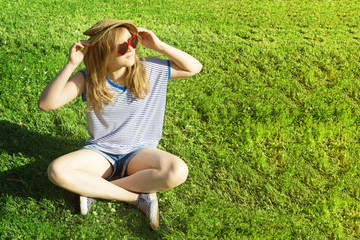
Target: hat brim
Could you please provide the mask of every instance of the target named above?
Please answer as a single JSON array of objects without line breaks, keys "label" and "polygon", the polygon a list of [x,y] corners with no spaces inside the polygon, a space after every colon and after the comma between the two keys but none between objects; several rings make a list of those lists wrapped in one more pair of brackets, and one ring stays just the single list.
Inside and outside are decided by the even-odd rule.
[{"label": "hat brim", "polygon": [[120,27],[124,27],[128,28],[131,33],[138,34],[138,32],[137,28],[133,23],[132,25],[132,21],[124,21],[114,20],[114,22],[104,26],[99,26],[103,29],[94,29],[101,21],[95,25],[91,28],[84,32],[84,35],[87,35],[91,37],[87,40],[91,41],[90,47],[91,46],[92,46],[98,42],[107,32],[114,28]]}]

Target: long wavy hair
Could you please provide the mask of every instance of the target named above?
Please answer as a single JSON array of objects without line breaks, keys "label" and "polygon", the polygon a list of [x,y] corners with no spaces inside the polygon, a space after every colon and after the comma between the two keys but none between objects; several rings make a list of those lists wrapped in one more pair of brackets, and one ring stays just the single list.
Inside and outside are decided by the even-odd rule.
[{"label": "long wavy hair", "polygon": [[[86,82],[86,88],[89,99],[89,103],[86,111],[98,110],[101,112],[103,108],[103,104],[114,103],[114,94],[110,92],[107,86],[105,77],[106,73],[106,69],[109,63],[109,56],[114,53],[116,46],[116,41],[121,33],[119,29],[125,27],[118,27],[110,30],[95,44],[89,48],[84,60],[87,71]],[[148,80],[145,69],[136,53],[135,54],[135,62],[131,67],[127,67],[125,75],[125,82],[127,89],[131,91],[136,98],[143,99],[149,94],[150,90],[149,80]]]}]

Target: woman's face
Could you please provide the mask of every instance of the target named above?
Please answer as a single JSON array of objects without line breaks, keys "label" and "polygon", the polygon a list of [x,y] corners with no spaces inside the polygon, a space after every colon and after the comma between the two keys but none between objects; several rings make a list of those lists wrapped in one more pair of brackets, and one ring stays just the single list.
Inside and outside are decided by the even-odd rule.
[{"label": "woman's face", "polygon": [[129,41],[133,35],[125,28],[120,28],[115,30],[120,31],[117,38],[115,42],[115,47],[114,51],[110,54],[109,61],[109,68],[115,71],[123,67],[128,67],[132,66],[135,62],[135,52],[136,50],[129,44],[127,52],[123,55],[120,56],[117,52],[117,48],[119,44],[126,42],[130,42]]}]

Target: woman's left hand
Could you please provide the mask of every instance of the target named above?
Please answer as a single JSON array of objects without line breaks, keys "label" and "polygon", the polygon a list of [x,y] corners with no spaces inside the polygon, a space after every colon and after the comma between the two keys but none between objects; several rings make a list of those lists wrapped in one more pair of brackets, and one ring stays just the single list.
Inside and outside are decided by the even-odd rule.
[{"label": "woman's left hand", "polygon": [[162,42],[159,39],[152,31],[142,28],[138,28],[138,33],[140,37],[139,40],[141,44],[147,48],[157,51],[160,51]]},{"label": "woman's left hand", "polygon": [[147,48],[154,50],[164,55],[170,59],[171,74],[170,78],[178,78],[189,77],[194,75],[200,72],[202,68],[202,64],[200,62],[190,55],[159,40],[157,36],[151,31],[143,28],[138,28],[139,42]]}]

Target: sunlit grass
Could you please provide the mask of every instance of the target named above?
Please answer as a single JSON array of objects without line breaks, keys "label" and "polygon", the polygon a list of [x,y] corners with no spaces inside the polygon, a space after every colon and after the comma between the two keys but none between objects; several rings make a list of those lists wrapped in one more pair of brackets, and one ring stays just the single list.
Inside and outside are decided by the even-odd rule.
[{"label": "sunlit grass", "polygon": [[[354,239],[360,236],[359,116],[359,93],[360,7],[356,1],[189,1],[111,1],[92,3],[81,1],[5,1],[1,1],[0,46],[0,225],[0,239],[40,238],[49,239],[128,239],[191,239],[195,238],[284,239]],[[150,233],[144,216],[134,208],[122,203],[102,201],[97,203],[86,217],[78,215],[73,194],[56,187],[47,180],[46,169],[49,162],[56,157],[79,148],[87,138],[85,106],[79,98],[61,109],[49,113],[41,112],[37,107],[37,100],[42,90],[67,61],[68,50],[73,42],[85,38],[81,33],[102,18],[133,19],[137,25],[154,31],[162,40],[191,54],[201,61],[204,67],[200,74],[191,78],[171,81],[168,87],[168,99],[162,140],[159,147],[180,156],[188,164],[190,171],[188,180],[178,188],[158,194],[160,203],[161,228]],[[141,56],[161,56],[141,47],[137,50]]]}]

